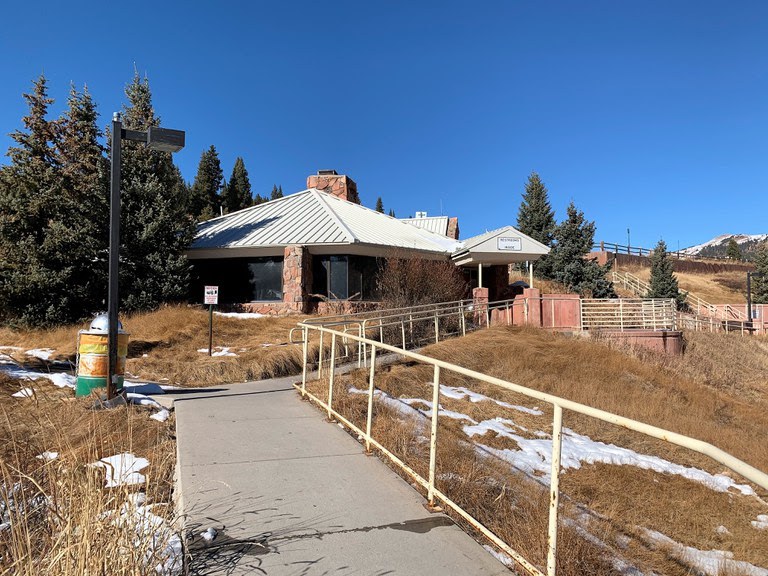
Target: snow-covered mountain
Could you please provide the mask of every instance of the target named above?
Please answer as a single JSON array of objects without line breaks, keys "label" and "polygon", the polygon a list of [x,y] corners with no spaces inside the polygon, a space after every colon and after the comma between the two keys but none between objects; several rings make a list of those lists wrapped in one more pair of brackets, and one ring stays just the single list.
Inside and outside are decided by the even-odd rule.
[{"label": "snow-covered mountain", "polygon": [[722,234],[704,243],[681,250],[681,253],[706,257],[725,257],[727,248],[730,239],[734,238],[741,250],[743,254],[745,254],[753,251],[759,243],[768,239],[768,234],[747,235],[743,234]]}]

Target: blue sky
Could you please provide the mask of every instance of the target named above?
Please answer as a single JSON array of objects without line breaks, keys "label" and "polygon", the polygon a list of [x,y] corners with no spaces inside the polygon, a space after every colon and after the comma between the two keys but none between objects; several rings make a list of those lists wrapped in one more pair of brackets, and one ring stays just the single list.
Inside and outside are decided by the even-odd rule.
[{"label": "blue sky", "polygon": [[458,215],[463,237],[515,222],[527,175],[536,170],[546,185],[559,221],[571,199],[597,226],[596,240],[626,243],[628,227],[633,245],[652,246],[662,237],[671,249],[696,244],[722,233],[768,233],[764,216],[768,203],[768,3],[653,0],[436,2],[373,1],[315,2],[92,2],[39,0],[7,3],[0,28],[3,80],[0,90],[0,149],[6,150],[27,109],[21,95],[42,71],[48,78],[56,116],[63,108],[70,83],[87,84],[99,107],[103,126],[124,101],[123,89],[136,69],[149,77],[156,109],[166,127],[186,130],[188,146],[175,157],[186,179],[193,180],[201,152],[212,144],[217,147],[227,178],[237,155],[243,156],[255,192],[268,193],[276,183],[287,193],[304,189],[307,174],[330,167],[355,179],[363,203],[372,208],[378,196],[401,217],[423,210],[432,215]]}]

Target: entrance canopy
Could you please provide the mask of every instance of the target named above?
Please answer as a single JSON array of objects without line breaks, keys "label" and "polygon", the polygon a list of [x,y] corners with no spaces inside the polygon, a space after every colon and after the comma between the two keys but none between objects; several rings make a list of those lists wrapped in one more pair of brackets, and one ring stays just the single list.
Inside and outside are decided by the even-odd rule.
[{"label": "entrance canopy", "polygon": [[512,226],[507,226],[462,241],[463,247],[456,251],[451,257],[456,266],[483,265],[500,265],[530,261],[534,261],[549,253],[550,248],[522,233]]}]

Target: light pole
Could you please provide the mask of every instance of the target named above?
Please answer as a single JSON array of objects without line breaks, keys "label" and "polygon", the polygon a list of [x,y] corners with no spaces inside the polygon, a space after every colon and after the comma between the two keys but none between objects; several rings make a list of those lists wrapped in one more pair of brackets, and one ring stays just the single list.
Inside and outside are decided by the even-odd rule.
[{"label": "light pole", "polygon": [[751,287],[751,277],[761,277],[765,274],[761,272],[756,272],[748,271],[747,274],[747,321],[751,326],[752,318],[752,310]]},{"label": "light pole", "polygon": [[119,298],[118,284],[120,232],[120,185],[121,163],[121,140],[128,140],[146,143],[149,148],[172,153],[181,150],[185,143],[185,131],[150,127],[146,132],[123,129],[120,112],[113,113],[110,159],[111,163],[110,202],[110,226],[108,288],[108,349],[109,363],[107,377],[107,399],[110,400],[115,397],[118,383],[117,367],[118,351],[118,320]]}]

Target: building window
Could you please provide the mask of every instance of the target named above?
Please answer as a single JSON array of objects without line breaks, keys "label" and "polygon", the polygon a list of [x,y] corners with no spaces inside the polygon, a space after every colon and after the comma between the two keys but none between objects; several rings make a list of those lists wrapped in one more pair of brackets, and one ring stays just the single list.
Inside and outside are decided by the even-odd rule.
[{"label": "building window", "polygon": [[283,294],[282,282],[283,276],[283,258],[276,258],[260,258],[254,261],[249,262],[248,269],[250,277],[249,281],[251,290],[251,301],[277,301],[282,300]]},{"label": "building window", "polygon": [[196,302],[202,293],[203,285],[214,285],[219,286],[219,301],[223,304],[236,304],[254,301],[281,301],[283,296],[282,279],[283,257],[262,257],[260,258],[237,258],[197,260],[193,261],[193,268],[196,279],[192,297]]},{"label": "building window", "polygon": [[332,256],[314,256],[313,261],[313,293],[334,300],[350,299],[355,300],[378,300],[376,281],[379,265],[377,258],[358,256],[334,255]]}]

